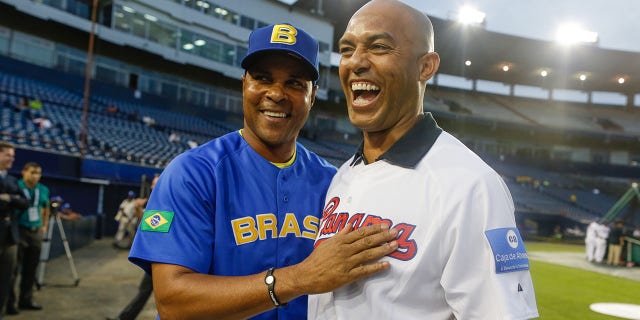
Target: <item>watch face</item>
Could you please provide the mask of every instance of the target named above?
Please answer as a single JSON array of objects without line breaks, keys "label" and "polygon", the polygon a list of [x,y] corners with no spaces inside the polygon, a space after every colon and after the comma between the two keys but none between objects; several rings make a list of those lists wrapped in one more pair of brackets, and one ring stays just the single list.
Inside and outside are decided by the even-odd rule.
[{"label": "watch face", "polygon": [[274,277],[270,275],[271,276],[267,276],[265,279],[265,283],[268,284],[272,284],[274,281]]}]

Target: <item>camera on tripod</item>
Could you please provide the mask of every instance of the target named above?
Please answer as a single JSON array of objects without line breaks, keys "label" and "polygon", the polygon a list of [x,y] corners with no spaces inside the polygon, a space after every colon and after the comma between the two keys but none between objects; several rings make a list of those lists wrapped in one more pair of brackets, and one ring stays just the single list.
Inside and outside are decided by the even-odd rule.
[{"label": "camera on tripod", "polygon": [[64,201],[62,197],[58,196],[54,196],[50,198],[50,207],[52,210],[52,214],[56,214]]},{"label": "camera on tripod", "polygon": [[77,273],[71,252],[62,223],[61,218],[58,213],[58,210],[63,207],[63,198],[59,196],[54,196],[49,199],[50,205],[50,214],[48,228],[47,232],[42,241],[42,249],[40,253],[40,262],[37,270],[36,281],[36,286],[39,290],[44,284],[44,277],[47,260],[48,261],[51,247],[51,243],[54,227],[52,226],[57,225],[70,266],[72,275],[75,280],[74,285],[78,286],[80,280]]}]

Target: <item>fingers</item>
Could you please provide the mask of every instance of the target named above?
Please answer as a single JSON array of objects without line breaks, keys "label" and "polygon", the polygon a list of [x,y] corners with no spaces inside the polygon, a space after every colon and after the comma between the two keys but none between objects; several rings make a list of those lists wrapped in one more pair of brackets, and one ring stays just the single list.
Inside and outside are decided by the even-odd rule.
[{"label": "fingers", "polygon": [[351,256],[350,260],[354,267],[368,264],[373,261],[377,260],[397,250],[398,246],[397,241],[390,241],[392,242],[385,243],[381,245],[377,245],[372,247],[364,248]]},{"label": "fingers", "polygon": [[353,227],[352,228],[351,224],[346,224],[345,228],[336,234],[344,237],[343,241],[346,243],[353,243],[357,241],[363,241],[370,245],[374,244],[378,244],[382,242],[389,241],[397,236],[397,231],[394,229],[389,229],[389,226],[386,224],[378,224],[372,225],[357,229],[352,231]]}]

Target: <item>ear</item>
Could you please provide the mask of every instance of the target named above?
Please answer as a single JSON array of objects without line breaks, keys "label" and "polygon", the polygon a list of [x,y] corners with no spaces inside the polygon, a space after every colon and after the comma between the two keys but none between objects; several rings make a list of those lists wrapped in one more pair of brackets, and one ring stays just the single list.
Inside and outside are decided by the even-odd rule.
[{"label": "ear", "polygon": [[426,83],[437,71],[439,67],[440,60],[439,55],[435,52],[428,52],[419,58],[420,72],[420,80]]},{"label": "ear", "polygon": [[313,85],[312,87],[311,98],[310,109],[312,108],[315,102],[316,97],[316,93],[319,86],[317,85]]}]

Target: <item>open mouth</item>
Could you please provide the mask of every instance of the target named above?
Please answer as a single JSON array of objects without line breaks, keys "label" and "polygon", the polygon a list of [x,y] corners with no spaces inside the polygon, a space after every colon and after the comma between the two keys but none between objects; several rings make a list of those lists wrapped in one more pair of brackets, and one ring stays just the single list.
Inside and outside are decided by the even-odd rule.
[{"label": "open mouth", "polygon": [[351,84],[351,89],[353,93],[353,105],[365,105],[369,103],[375,99],[380,92],[380,88],[376,85],[372,83],[366,82],[355,82]]},{"label": "open mouth", "polygon": [[265,110],[260,112],[269,117],[278,118],[286,118],[290,116],[288,114],[283,112],[278,112]]}]

